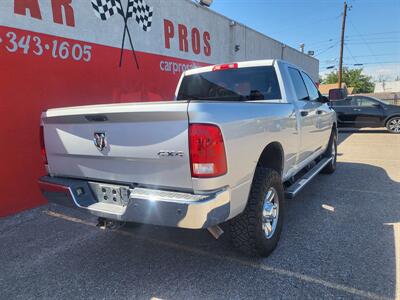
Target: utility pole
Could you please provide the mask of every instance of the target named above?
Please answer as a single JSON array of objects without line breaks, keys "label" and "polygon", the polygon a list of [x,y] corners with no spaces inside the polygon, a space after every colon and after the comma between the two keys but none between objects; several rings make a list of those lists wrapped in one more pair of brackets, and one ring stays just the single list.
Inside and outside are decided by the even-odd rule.
[{"label": "utility pole", "polygon": [[338,88],[341,88],[342,86],[343,60],[343,53],[344,43],[345,29],[347,13],[347,7],[348,9],[347,3],[348,2],[344,1],[344,10],[342,24],[341,40],[340,53],[339,61],[338,78]]}]

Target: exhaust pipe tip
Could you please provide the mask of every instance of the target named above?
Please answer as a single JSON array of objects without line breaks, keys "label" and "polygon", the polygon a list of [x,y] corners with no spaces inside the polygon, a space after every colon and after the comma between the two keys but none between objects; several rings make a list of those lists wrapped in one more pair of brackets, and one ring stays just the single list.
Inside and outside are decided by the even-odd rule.
[{"label": "exhaust pipe tip", "polygon": [[212,236],[217,240],[221,237],[224,232],[220,226],[216,225],[208,228],[207,229]]}]

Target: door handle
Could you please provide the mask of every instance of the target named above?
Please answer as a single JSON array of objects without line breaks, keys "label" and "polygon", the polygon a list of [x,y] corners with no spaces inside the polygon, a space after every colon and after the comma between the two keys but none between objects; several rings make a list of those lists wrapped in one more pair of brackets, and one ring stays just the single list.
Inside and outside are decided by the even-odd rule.
[{"label": "door handle", "polygon": [[308,111],[301,111],[301,116],[303,117],[308,116],[309,112],[308,114]]},{"label": "door handle", "polygon": [[361,111],[361,109],[358,109],[354,108],[353,111]]}]

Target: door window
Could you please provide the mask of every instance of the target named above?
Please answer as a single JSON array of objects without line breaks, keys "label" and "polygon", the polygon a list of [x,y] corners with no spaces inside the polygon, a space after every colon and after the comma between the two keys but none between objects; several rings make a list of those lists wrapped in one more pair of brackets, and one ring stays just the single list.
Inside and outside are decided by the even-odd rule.
[{"label": "door window", "polygon": [[315,85],[314,83],[308,75],[303,72],[302,73],[303,77],[310,99],[308,100],[314,101],[318,100],[320,96],[318,90]]},{"label": "door window", "polygon": [[288,70],[294,86],[298,101],[299,100],[308,100],[310,99],[308,94],[307,89],[301,75],[299,71],[293,68],[289,67]]},{"label": "door window", "polygon": [[376,104],[379,103],[371,99],[364,97],[353,97],[352,102],[351,100],[351,104],[352,106],[365,107],[372,107]]}]

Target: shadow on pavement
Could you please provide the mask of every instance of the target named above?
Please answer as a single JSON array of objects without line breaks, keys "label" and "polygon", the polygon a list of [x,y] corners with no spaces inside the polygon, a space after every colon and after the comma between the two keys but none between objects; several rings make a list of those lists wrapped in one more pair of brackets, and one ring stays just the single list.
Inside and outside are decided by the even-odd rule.
[{"label": "shadow on pavement", "polygon": [[369,129],[351,128],[339,128],[339,133],[359,133],[364,134],[362,133],[371,134],[382,133],[386,134],[390,134],[390,132],[388,130],[379,128],[373,129]]},{"label": "shadow on pavement", "polygon": [[2,268],[0,287],[5,298],[23,297],[84,298],[179,298],[205,298],[209,299],[270,297],[291,298],[351,297],[370,298],[382,297],[394,298],[396,285],[396,252],[400,242],[394,238],[394,224],[400,223],[400,183],[390,179],[384,169],[365,164],[349,163],[339,163],[337,172],[331,176],[319,175],[295,200],[287,201],[286,222],[279,246],[271,256],[265,259],[248,258],[233,250],[228,233],[216,242],[206,231],[196,231],[148,226],[114,232],[101,230],[95,227],[92,219],[74,211],[57,208],[63,215],[75,217],[74,219],[49,215],[40,211],[39,215],[0,234],[0,244],[8,247],[0,247],[0,264]]},{"label": "shadow on pavement", "polygon": [[[0,289],[4,298],[127,298],[150,299],[154,297],[165,299],[203,298],[207,299],[246,298],[395,298],[399,292],[400,266],[395,263],[400,261],[400,181],[391,178],[384,168],[362,163],[338,162],[338,169],[332,176],[318,175],[295,200],[286,200],[286,220],[280,243],[271,256],[263,259],[249,258],[235,251],[230,243],[228,226],[224,225],[226,232],[217,242],[205,230],[195,231],[144,225],[137,228],[125,228],[118,231],[103,231],[95,226],[95,218],[82,213],[52,205],[59,214],[48,214],[45,208],[17,216],[16,221],[5,220],[0,228],[0,246],[0,262],[1,270]],[[353,134],[364,133],[384,133],[382,130],[354,130],[339,134],[339,145]]]}]

